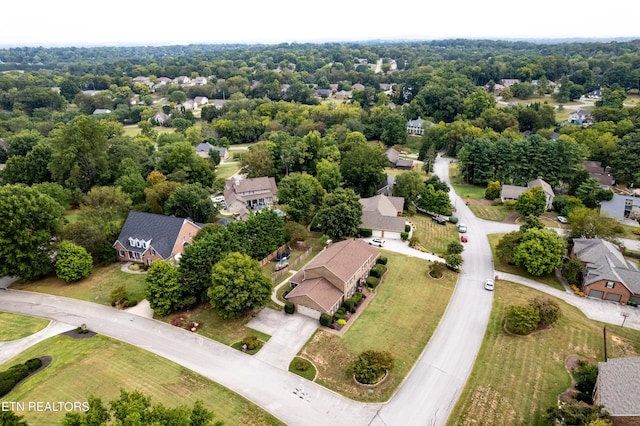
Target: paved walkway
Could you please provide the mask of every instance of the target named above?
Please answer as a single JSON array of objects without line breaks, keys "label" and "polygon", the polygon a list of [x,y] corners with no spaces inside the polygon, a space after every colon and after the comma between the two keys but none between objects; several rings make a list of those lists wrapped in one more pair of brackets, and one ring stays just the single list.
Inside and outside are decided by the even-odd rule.
[{"label": "paved walkway", "polygon": [[132,307],[125,308],[126,312],[138,315],[147,318],[153,318],[154,312],[149,303],[145,298],[136,305]]},{"label": "paved walkway", "polygon": [[38,332],[24,338],[7,342],[0,342],[0,365],[11,359],[30,347],[42,341],[54,336],[76,328],[75,326],[55,321],[51,321],[46,327]]}]

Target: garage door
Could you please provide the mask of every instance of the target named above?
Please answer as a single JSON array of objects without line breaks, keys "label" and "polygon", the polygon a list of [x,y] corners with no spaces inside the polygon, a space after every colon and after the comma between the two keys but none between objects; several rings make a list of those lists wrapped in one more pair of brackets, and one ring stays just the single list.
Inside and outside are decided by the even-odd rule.
[{"label": "garage door", "polygon": [[602,299],[604,292],[602,291],[594,290],[590,290],[588,294],[589,297],[598,298],[598,299]]},{"label": "garage door", "polygon": [[620,302],[621,296],[620,294],[611,293],[607,293],[606,300],[614,301],[616,302]]},{"label": "garage door", "polygon": [[298,312],[299,313],[306,316],[310,317],[314,319],[319,319],[321,313],[317,311],[304,306],[298,304],[296,307]]},{"label": "garage door", "polygon": [[630,301],[634,302],[639,305],[640,305],[640,296],[632,296],[630,299]]}]

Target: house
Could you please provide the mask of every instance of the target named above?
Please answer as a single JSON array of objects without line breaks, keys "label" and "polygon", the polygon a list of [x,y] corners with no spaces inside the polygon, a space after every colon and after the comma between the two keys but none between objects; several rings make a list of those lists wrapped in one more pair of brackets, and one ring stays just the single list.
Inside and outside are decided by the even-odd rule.
[{"label": "house", "polygon": [[128,261],[150,265],[152,261],[158,259],[167,260],[178,257],[182,252],[185,246],[191,243],[193,238],[201,227],[190,219],[135,211],[130,211],[118,237],[113,246],[116,251],[116,257],[118,261]]},{"label": "house", "polygon": [[640,197],[635,197],[634,195],[614,194],[611,200],[600,201],[600,214],[604,213],[609,216],[621,221],[627,219],[636,220],[640,215]]},{"label": "house", "polygon": [[195,147],[196,154],[204,158],[209,158],[209,151],[213,150],[217,151],[219,155],[221,160],[227,160],[230,156],[228,149],[223,147],[218,147],[214,146],[207,142],[205,142],[200,144]]},{"label": "house", "polygon": [[602,93],[601,88],[599,88],[588,93],[588,98],[591,99],[601,99],[602,97]]},{"label": "house", "polygon": [[343,100],[348,100],[352,98],[352,92],[350,91],[341,90],[337,92],[334,95],[336,99]]},{"label": "house", "polygon": [[501,79],[499,83],[499,84],[505,88],[508,88],[514,85],[515,84],[520,83],[520,80],[518,79]]},{"label": "house", "polygon": [[194,109],[198,109],[202,108],[202,106],[206,105],[209,103],[209,99],[207,97],[201,96],[198,96],[193,99]]},{"label": "house", "polygon": [[386,174],[384,179],[379,183],[376,189],[378,195],[392,195],[393,190],[395,183],[395,179],[392,175],[388,174]]},{"label": "house", "polygon": [[274,177],[264,177],[245,179],[239,179],[232,177],[227,179],[223,193],[225,200],[226,209],[237,215],[242,219],[248,217],[250,210],[259,210],[266,207],[270,207],[277,202],[277,187]]},{"label": "house", "polygon": [[592,111],[588,110],[579,109],[569,114],[569,122],[575,124],[586,124],[590,122],[591,118],[591,112]]},{"label": "house", "polygon": [[424,130],[423,125],[425,121],[419,117],[418,118],[414,120],[410,120],[407,122],[406,129],[408,134],[417,135],[422,135],[424,134]]},{"label": "house", "polygon": [[194,85],[206,85],[208,81],[206,77],[197,77],[192,80]]},{"label": "house", "polygon": [[362,205],[362,215],[360,229],[371,229],[373,237],[381,237],[391,239],[401,239],[401,234],[405,229],[406,220],[402,215],[404,203],[404,198],[384,195],[379,195],[369,198],[362,198],[359,200]]},{"label": "house", "polygon": [[359,83],[356,83],[352,85],[352,90],[364,90],[365,88],[365,86]]},{"label": "house", "polygon": [[332,93],[331,89],[317,89],[315,92],[315,96],[322,98],[328,98],[330,97]]},{"label": "house", "polygon": [[323,313],[331,315],[335,313],[346,299],[352,296],[356,290],[365,280],[379,255],[379,251],[361,239],[351,239],[330,244],[290,279],[291,291],[286,295],[286,299],[296,305],[298,312],[316,319]]},{"label": "house", "polygon": [[173,83],[179,85],[186,85],[191,83],[191,79],[189,77],[185,76],[178,76],[172,80]]},{"label": "house", "polygon": [[640,425],[640,357],[626,357],[624,358],[611,358],[603,362],[598,362],[598,374],[594,396],[594,403],[604,406],[614,426],[623,426]]},{"label": "house", "polygon": [[158,125],[164,126],[167,122],[167,121],[171,119],[171,115],[170,114],[166,114],[163,112],[157,112],[154,116],[149,119],[149,121]]},{"label": "house", "polygon": [[100,90],[82,90],[81,93],[88,96],[95,96],[101,92]]},{"label": "house", "polygon": [[546,199],[545,210],[552,210],[552,204],[555,194],[552,187],[540,177],[536,179],[528,182],[526,187],[507,185],[502,185],[501,196],[501,201],[503,202],[507,200],[516,200],[523,193],[535,186],[540,186],[545,194]]},{"label": "house", "polygon": [[625,259],[619,248],[609,241],[598,239],[573,239],[574,245],[572,250],[571,257],[577,257],[584,266],[582,288],[586,296],[594,298],[608,300],[625,304],[630,300],[640,304],[640,272],[635,264]]},{"label": "house", "polygon": [[411,170],[413,167],[413,160],[408,159],[404,159],[400,157],[400,153],[396,150],[392,148],[390,148],[385,151],[385,155],[386,155],[389,161],[389,167],[394,167],[392,168]]},{"label": "house", "polygon": [[93,111],[93,115],[108,114],[110,114],[112,111],[109,109],[98,108]]}]

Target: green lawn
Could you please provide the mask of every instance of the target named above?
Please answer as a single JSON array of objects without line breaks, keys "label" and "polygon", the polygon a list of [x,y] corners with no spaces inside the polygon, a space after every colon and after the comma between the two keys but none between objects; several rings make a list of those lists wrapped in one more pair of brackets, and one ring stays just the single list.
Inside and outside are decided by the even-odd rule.
[{"label": "green lawn", "polygon": [[[85,339],[75,339],[65,336],[55,336],[30,348],[2,366],[1,370],[35,357],[52,356],[52,364],[19,385],[2,399],[9,401],[86,401],[89,395],[99,396],[105,402],[118,397],[121,388],[131,391],[137,389],[150,396],[153,403],[161,403],[166,406],[191,405],[200,398],[204,403],[205,407],[215,412],[216,420],[223,420],[226,425],[270,425],[281,424],[278,420],[239,395],[179,365],[146,351],[116,340],[99,335]],[[30,425],[59,424],[65,413],[57,412],[31,412],[19,413]]]},{"label": "green lawn", "polygon": [[97,303],[110,306],[110,292],[117,286],[124,285],[128,291],[129,299],[139,301],[144,298],[145,280],[146,275],[121,272],[121,264],[115,263],[111,265],[94,267],[92,275],[75,283],[67,283],[53,275],[34,281],[20,280],[9,287],[15,289],[63,296]]},{"label": "green lawn", "polygon": [[[556,404],[558,395],[571,386],[570,376],[565,367],[565,362],[568,356],[575,354],[597,361],[603,361],[602,324],[588,319],[576,308],[558,300],[562,311],[562,318],[550,329],[540,331],[524,337],[509,335],[503,331],[503,322],[506,308],[511,305],[524,304],[541,293],[529,288],[500,280],[496,284],[492,313],[482,346],[471,374],[458,402],[449,418],[448,425],[544,425],[540,413]],[[607,338],[608,356],[612,358],[619,357],[638,356],[640,352],[640,331],[607,325]]]},{"label": "green lawn", "polygon": [[216,166],[216,177],[219,178],[226,179],[230,177],[238,171],[240,170],[240,165],[239,161],[234,163],[227,163]]},{"label": "green lawn", "polygon": [[[319,371],[315,382],[355,400],[370,401],[387,401],[408,373],[431,337],[445,310],[455,286],[457,275],[448,271],[443,279],[435,280],[428,276],[429,263],[424,260],[403,256],[395,253],[383,251],[388,260],[389,271],[376,291],[376,296],[342,337],[324,331],[318,330],[299,354],[312,361]],[[358,385],[346,373],[348,365],[360,353],[365,350],[390,351],[395,359],[395,367],[389,376],[370,393],[370,387]]]},{"label": "green lawn", "polygon": [[21,339],[37,332],[45,328],[49,324],[48,320],[16,314],[4,312],[0,312],[0,342],[4,342]]},{"label": "green lawn", "polygon": [[450,163],[449,170],[449,175],[451,183],[456,193],[462,198],[475,198],[480,199],[484,198],[485,191],[485,187],[484,187],[462,183],[459,178],[458,169],[458,162],[454,163]]},{"label": "green lawn", "polygon": [[476,217],[487,220],[501,222],[508,216],[514,212],[514,210],[506,208],[505,206],[497,206],[481,204],[470,203],[466,204]]},{"label": "green lawn", "polygon": [[454,224],[448,223],[441,225],[433,221],[430,216],[420,213],[408,218],[409,221],[415,224],[416,228],[413,235],[417,238],[422,246],[429,252],[437,254],[445,254],[449,243],[458,241],[458,231]]},{"label": "green lawn", "polygon": [[[133,137],[141,133],[141,129],[136,124],[128,125],[124,126],[124,135],[126,136]],[[169,133],[173,133],[174,129],[169,127],[159,126],[154,126],[153,128],[158,134]]]},{"label": "green lawn", "polygon": [[563,291],[565,290],[564,286],[558,280],[554,273],[541,276],[534,276],[530,274],[523,268],[500,261],[496,255],[496,246],[504,234],[490,234],[487,236],[492,250],[494,261],[494,269],[497,271],[501,271],[509,273],[538,281],[557,289]]}]

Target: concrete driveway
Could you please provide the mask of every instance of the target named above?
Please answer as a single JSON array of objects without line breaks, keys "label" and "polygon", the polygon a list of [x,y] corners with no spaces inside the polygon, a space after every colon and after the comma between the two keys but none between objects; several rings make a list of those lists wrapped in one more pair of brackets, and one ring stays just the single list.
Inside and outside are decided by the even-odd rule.
[{"label": "concrete driveway", "polygon": [[77,327],[68,324],[51,321],[45,328],[33,334],[21,339],[5,342],[0,342],[0,363],[1,365],[28,348],[42,341],[59,334],[75,329]]},{"label": "concrete driveway", "polygon": [[319,324],[318,320],[313,319],[297,313],[292,315],[286,314],[282,311],[278,311],[268,308],[263,308],[258,315],[247,324],[248,327],[270,335],[272,337],[254,357],[276,367],[287,371],[291,361],[302,348],[317,328]]}]

